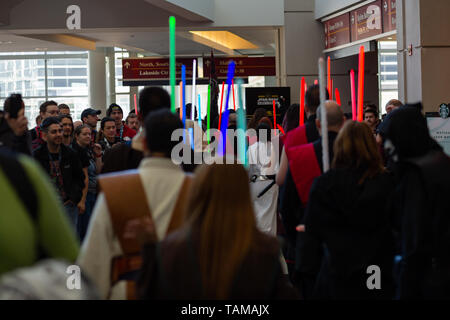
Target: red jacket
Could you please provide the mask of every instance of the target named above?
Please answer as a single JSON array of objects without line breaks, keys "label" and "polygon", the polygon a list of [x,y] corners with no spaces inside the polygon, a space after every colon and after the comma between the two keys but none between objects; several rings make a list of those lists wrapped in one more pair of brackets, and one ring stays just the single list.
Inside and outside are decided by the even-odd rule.
[{"label": "red jacket", "polygon": [[[123,121],[123,124],[122,129],[117,129],[116,134],[116,136],[120,137],[121,140],[124,140],[125,137],[129,137],[131,139],[136,135],[136,131],[127,126]],[[121,133],[122,131],[122,135]]]}]

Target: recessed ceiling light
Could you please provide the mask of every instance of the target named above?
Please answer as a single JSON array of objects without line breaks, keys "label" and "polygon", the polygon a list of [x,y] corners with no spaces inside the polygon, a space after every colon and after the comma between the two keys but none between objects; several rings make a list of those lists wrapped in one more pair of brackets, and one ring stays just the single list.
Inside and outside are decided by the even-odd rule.
[{"label": "recessed ceiling light", "polygon": [[198,36],[214,42],[226,47],[230,49],[255,49],[259,47],[252,43],[233,33],[228,31],[188,31],[191,33]]},{"label": "recessed ceiling light", "polygon": [[388,40],[392,40],[393,38],[392,37],[388,37]]},{"label": "recessed ceiling light", "polygon": [[0,41],[0,45],[5,45],[14,43],[11,41]]}]

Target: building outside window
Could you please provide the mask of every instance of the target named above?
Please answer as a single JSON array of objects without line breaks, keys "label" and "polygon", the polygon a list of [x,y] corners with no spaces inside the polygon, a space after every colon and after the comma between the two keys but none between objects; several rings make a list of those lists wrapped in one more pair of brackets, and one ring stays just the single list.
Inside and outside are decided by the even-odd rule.
[{"label": "building outside window", "polygon": [[383,115],[385,112],[384,108],[387,102],[392,99],[398,99],[398,74],[397,51],[397,41],[378,41],[379,63],[379,81],[380,107],[380,111]]},{"label": "building outside window", "polygon": [[79,120],[82,110],[88,107],[88,69],[87,52],[16,52],[12,53],[0,53],[0,103],[3,105],[5,99],[12,93],[21,93],[23,97],[25,105],[25,114],[29,121],[29,128],[35,127],[35,119],[39,114],[39,107],[45,100],[55,100],[58,104],[65,103],[70,107],[72,116],[74,120]]}]

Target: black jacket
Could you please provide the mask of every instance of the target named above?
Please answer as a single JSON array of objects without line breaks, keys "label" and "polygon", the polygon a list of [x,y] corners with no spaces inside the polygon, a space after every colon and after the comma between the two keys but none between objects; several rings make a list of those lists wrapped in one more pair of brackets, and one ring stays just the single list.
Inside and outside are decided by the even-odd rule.
[{"label": "black jacket", "polygon": [[28,130],[21,136],[16,136],[4,118],[0,118],[0,148],[6,148],[12,151],[29,155],[31,155],[31,140]]},{"label": "black jacket", "polygon": [[[308,250],[308,243],[304,243],[303,259],[311,265],[319,259],[314,241],[318,241],[324,246],[325,254],[321,270],[316,283],[315,297],[333,299],[370,299],[374,298],[393,299],[394,293],[392,271],[394,256],[394,245],[391,218],[389,211],[389,196],[393,193],[394,183],[392,177],[387,174],[380,174],[370,179],[366,179],[360,186],[358,182],[362,175],[363,170],[349,169],[332,169],[315,180],[312,187],[305,217],[305,229],[310,239],[314,238],[312,250]],[[367,283],[369,276],[367,269],[371,264],[379,267],[381,271],[381,290],[368,290]]]},{"label": "black jacket", "polygon": [[[170,235],[158,245],[146,245],[143,252],[143,264],[137,284],[139,299],[169,299],[184,300],[211,299],[211,297],[205,296],[202,289],[201,273],[198,262],[196,245],[200,240],[197,232],[192,232],[188,241],[181,236],[181,232],[177,231]],[[229,299],[298,299],[298,294],[281,271],[279,259],[279,246],[276,239],[258,232],[253,246],[242,263],[234,279]]]},{"label": "black jacket", "polygon": [[[282,220],[289,242],[295,251],[295,271],[293,271],[293,281],[300,291],[304,299],[310,299],[313,293],[315,280],[320,270],[322,251],[320,243],[316,242],[309,238],[309,234],[301,232],[297,232],[295,228],[300,224],[304,224],[304,217],[306,208],[306,204],[301,201],[297,188],[289,167],[286,177],[285,182],[280,189],[280,213]],[[322,143],[322,139],[320,136],[313,144],[315,157],[321,172],[323,172]],[[337,136],[337,132],[328,132],[329,155],[330,163],[334,157],[333,146]],[[303,259],[304,253],[306,249],[313,253],[318,258],[311,261],[307,259]],[[304,247],[305,243],[309,244],[307,248]],[[313,161],[311,158],[306,160]]]},{"label": "black jacket", "polygon": [[[85,177],[82,168],[81,162],[76,152],[62,144],[61,145],[61,164],[64,189],[69,201],[70,200],[76,205],[81,200]],[[42,144],[33,154],[34,158],[38,161],[47,173],[50,174],[49,153],[47,146],[47,144]],[[61,200],[67,200],[66,198]]]},{"label": "black jacket", "polygon": [[450,299],[450,202],[448,198],[450,194],[450,158],[441,151],[432,150],[424,156],[417,158],[402,161],[396,168],[397,174],[399,179],[395,194],[396,200],[391,210],[397,215],[400,230],[402,259],[400,266],[399,286],[397,297],[401,299],[422,299],[426,298],[441,299]]},{"label": "black jacket", "polygon": [[[284,227],[286,231],[288,239],[293,246],[295,246],[297,235],[296,226],[303,222],[304,212],[306,206],[307,205],[301,202],[297,188],[292,176],[290,168],[289,167],[286,176],[285,183],[281,186],[279,198],[280,198],[280,213]],[[322,143],[322,139],[320,136],[316,141],[312,142],[318,164],[322,173],[323,172]],[[328,132],[329,156],[330,164],[334,156],[333,146],[337,136],[336,132]],[[315,116],[311,116],[310,118],[315,118]]]}]

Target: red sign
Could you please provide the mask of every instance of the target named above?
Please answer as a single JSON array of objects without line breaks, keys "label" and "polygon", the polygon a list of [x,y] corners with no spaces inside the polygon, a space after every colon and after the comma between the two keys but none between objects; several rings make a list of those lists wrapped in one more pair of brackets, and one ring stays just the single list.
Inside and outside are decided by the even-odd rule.
[{"label": "red sign", "polygon": [[[215,66],[217,78],[227,79],[228,67],[229,62],[233,60],[236,64],[235,77],[239,77],[242,78],[250,76],[276,76],[275,57],[231,57],[225,58],[219,57],[221,58],[214,58],[215,62]],[[204,77],[209,77],[210,72],[211,68],[211,58],[204,58]]]},{"label": "red sign", "polygon": [[334,48],[335,47],[346,44],[350,42],[350,36],[349,23],[350,17],[349,13],[347,13],[342,15],[335,18],[329,20],[324,23],[325,31],[325,39],[326,49]]},{"label": "red sign", "polygon": [[388,32],[396,30],[396,0],[383,0],[383,32]]},{"label": "red sign", "polygon": [[[148,79],[153,80],[166,80],[170,78],[169,66],[170,64],[168,58],[131,58],[127,59],[122,60],[123,81],[136,80],[144,80]],[[181,80],[181,67],[184,63],[186,67],[186,78],[192,78],[192,74],[193,58],[180,58],[176,60],[176,75],[177,79]]]},{"label": "red sign", "polygon": [[382,11],[381,0],[379,0],[359,8],[355,10],[350,13],[351,37],[352,42],[368,38],[374,36],[382,34]]},{"label": "red sign", "polygon": [[[228,68],[228,63],[232,60],[236,62],[235,77],[262,76],[276,76],[275,57],[231,57],[229,58],[215,58],[216,73],[218,78],[227,78]],[[138,80],[166,80],[170,78],[169,65],[169,58],[130,58],[122,60],[123,81]],[[190,58],[176,58],[176,76],[178,81],[181,80],[181,67],[184,63],[186,67],[186,79],[192,79],[192,62],[195,57]],[[210,73],[211,65],[211,58],[204,58],[204,78],[208,78]]]}]

